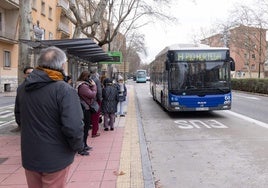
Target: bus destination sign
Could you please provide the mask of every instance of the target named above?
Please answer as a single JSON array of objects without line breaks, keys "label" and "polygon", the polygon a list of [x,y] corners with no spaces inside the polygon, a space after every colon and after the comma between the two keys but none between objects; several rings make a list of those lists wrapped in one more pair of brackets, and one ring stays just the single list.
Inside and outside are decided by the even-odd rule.
[{"label": "bus destination sign", "polygon": [[176,60],[179,61],[210,61],[225,60],[226,58],[226,50],[224,51],[180,51],[176,52]]}]

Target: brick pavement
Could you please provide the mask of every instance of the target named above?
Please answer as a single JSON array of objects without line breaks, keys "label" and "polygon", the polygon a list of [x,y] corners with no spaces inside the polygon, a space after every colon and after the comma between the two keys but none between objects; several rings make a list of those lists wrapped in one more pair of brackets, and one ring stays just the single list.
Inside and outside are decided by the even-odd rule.
[{"label": "brick pavement", "polygon": [[[144,187],[139,138],[137,123],[137,117],[135,103],[135,94],[132,86],[128,84],[128,98],[127,113],[126,117],[116,117],[115,131],[103,131],[103,127],[100,126],[101,137],[89,138],[88,144],[94,148],[90,153],[90,156],[84,156],[76,155],[75,160],[71,167],[68,180],[67,188],[140,188]],[[26,188],[27,186],[24,171],[21,165],[20,148],[20,134],[0,134],[0,188]],[[9,126],[14,127],[17,125],[14,124]]]}]

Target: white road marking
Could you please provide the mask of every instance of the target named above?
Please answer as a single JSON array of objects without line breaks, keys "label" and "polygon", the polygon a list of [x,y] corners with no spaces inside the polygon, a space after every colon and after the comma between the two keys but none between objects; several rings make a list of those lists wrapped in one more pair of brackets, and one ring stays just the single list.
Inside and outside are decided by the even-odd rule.
[{"label": "white road marking", "polygon": [[237,117],[243,119],[252,123],[256,124],[265,128],[268,128],[268,124],[254,119],[252,118],[250,118],[246,116],[233,112],[229,110],[228,110],[224,111],[224,112]]},{"label": "white road marking", "polygon": [[209,120],[205,121],[199,120],[177,120],[173,122],[176,123],[178,127],[178,128],[183,129],[191,129],[195,128],[200,129],[201,127],[210,129],[211,128],[228,128],[228,126],[227,126],[222,123],[215,120]]},{"label": "white road marking", "polygon": [[261,100],[261,99],[257,97],[253,97],[245,96],[240,94],[236,94],[236,97],[240,97],[253,100]]}]

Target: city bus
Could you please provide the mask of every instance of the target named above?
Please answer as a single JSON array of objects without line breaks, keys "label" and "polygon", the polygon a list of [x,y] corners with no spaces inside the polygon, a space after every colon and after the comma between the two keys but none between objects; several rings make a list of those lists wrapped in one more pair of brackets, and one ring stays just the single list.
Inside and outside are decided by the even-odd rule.
[{"label": "city bus", "polygon": [[168,46],[157,55],[153,62],[150,63],[150,74],[151,78],[150,85],[150,91],[154,100],[158,102],[163,108],[166,111],[174,112],[179,111],[201,111],[224,110],[231,109],[232,98],[231,89],[231,71],[235,71],[235,62],[230,56],[229,49],[224,47],[210,47],[206,45],[182,44],[175,44],[177,45]]},{"label": "city bus", "polygon": [[136,73],[136,83],[146,83],[147,79],[147,71],[145,70],[137,70]]}]

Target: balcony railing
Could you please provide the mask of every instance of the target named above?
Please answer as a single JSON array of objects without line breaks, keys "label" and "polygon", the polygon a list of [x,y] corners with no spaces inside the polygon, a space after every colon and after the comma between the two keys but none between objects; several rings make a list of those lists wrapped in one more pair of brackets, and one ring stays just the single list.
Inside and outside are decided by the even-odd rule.
[{"label": "balcony railing", "polygon": [[17,33],[15,28],[13,28],[5,26],[1,29],[3,30],[0,30],[0,37],[5,38],[11,40],[17,40]]}]

